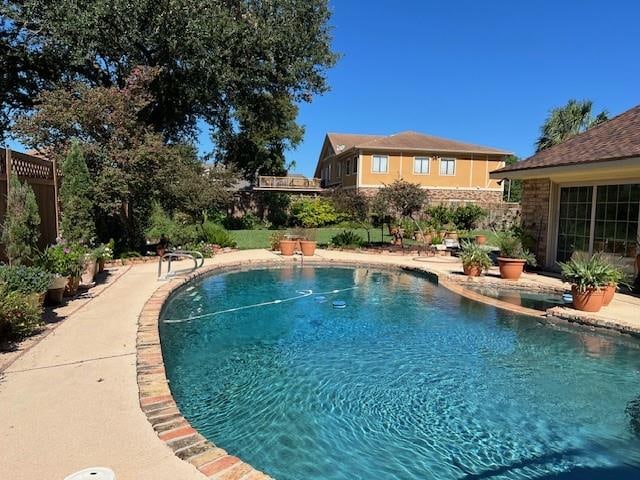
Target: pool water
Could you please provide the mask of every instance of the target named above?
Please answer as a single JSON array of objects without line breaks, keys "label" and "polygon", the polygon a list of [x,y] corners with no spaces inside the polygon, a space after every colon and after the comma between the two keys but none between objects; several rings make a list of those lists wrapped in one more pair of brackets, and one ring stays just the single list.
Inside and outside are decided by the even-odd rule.
[{"label": "pool water", "polygon": [[[416,479],[640,479],[640,346],[633,341],[610,338],[576,330],[563,331],[458,296],[421,278],[408,273],[360,268],[287,268],[222,273],[191,284],[170,299],[160,324],[163,352],[171,389],[181,411],[194,427],[217,445],[279,480]],[[344,308],[334,308],[335,301],[344,301]]]},{"label": "pool water", "polygon": [[499,300],[519,306],[542,311],[546,311],[547,309],[561,305],[571,304],[571,301],[565,301],[562,294],[524,291],[524,290],[507,289],[487,286],[468,286],[467,289],[485,296],[491,297]]}]

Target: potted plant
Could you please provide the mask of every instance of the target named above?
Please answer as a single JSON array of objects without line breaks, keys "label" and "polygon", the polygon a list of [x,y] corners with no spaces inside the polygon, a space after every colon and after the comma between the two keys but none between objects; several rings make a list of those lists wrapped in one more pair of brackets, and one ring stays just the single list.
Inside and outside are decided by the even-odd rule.
[{"label": "potted plant", "polygon": [[314,256],[317,244],[315,238],[315,230],[307,229],[304,233],[300,241],[300,249],[303,256]]},{"label": "potted plant", "polygon": [[445,230],[444,238],[455,240],[457,241],[459,237],[458,234],[457,229],[454,223],[450,222],[445,226],[446,228],[446,232]]},{"label": "potted plant", "polygon": [[40,267],[19,265],[15,266],[0,265],[0,282],[4,283],[10,291],[16,291],[26,295],[37,294],[40,305],[44,303],[45,296],[54,278],[53,274]]},{"label": "potted plant", "polygon": [[483,271],[487,271],[491,267],[492,263],[487,251],[482,245],[468,241],[462,242],[462,251],[460,257],[462,261],[464,274],[468,276],[480,276]]},{"label": "potted plant", "polygon": [[571,284],[573,303],[574,308],[581,311],[592,312],[596,312],[600,310],[603,304],[605,288],[610,282],[611,276],[611,265],[607,262],[603,260],[602,256],[598,254],[590,255],[583,252],[577,252],[572,255],[570,260],[566,262],[559,262],[561,269],[563,279]]},{"label": "potted plant", "polygon": [[298,242],[287,237],[283,237],[279,242],[279,249],[282,256],[293,256],[296,246]]},{"label": "potted plant", "polygon": [[475,240],[476,244],[481,245],[485,245],[487,241],[487,239],[486,235],[482,234],[476,234],[474,238],[475,238]]},{"label": "potted plant", "polygon": [[273,251],[279,250],[280,246],[280,241],[286,238],[284,233],[280,231],[276,231],[270,235],[269,240],[272,252]]},{"label": "potted plant", "polygon": [[595,254],[607,269],[608,273],[608,280],[604,287],[603,306],[608,306],[611,302],[619,285],[624,285],[629,286],[626,279],[628,279],[621,262],[622,258],[616,258],[610,255],[600,252]]},{"label": "potted plant", "polygon": [[102,244],[95,248],[93,253],[98,263],[98,273],[104,272],[105,266],[105,262],[113,260],[113,249],[114,241],[115,240],[111,239],[108,244]]},{"label": "potted plant", "polygon": [[48,247],[41,258],[42,266],[52,273],[57,274],[68,279],[65,289],[65,295],[70,296],[75,295],[79,285],[80,280],[80,276],[84,269],[85,261],[86,249],[78,243],[68,243],[61,239],[58,244]]},{"label": "potted plant", "polygon": [[522,246],[521,240],[510,233],[504,233],[498,236],[498,247],[500,251],[498,260],[501,278],[509,280],[518,280],[523,272],[525,264],[535,266],[536,262],[535,256]]}]

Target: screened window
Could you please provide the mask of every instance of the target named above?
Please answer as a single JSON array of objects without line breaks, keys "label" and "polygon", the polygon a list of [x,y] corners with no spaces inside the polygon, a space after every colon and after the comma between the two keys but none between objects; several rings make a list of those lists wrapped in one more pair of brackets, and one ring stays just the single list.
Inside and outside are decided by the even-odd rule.
[{"label": "screened window", "polygon": [[351,162],[352,161],[348,160],[346,162],[346,175],[350,175],[351,173]]},{"label": "screened window", "polygon": [[569,260],[574,251],[589,251],[593,186],[584,186],[582,187],[576,187],[562,188],[560,194],[560,203],[557,254],[557,261],[564,261]]},{"label": "screened window", "polygon": [[429,174],[430,164],[430,157],[414,157],[414,173],[417,174],[423,174],[421,175]]},{"label": "screened window", "polygon": [[388,157],[380,155],[374,155],[372,162],[372,171],[376,173],[386,173],[388,170]]},{"label": "screened window", "polygon": [[620,185],[597,186],[594,243],[593,251],[602,251],[628,257],[635,256],[636,241],[638,234],[638,228],[640,201],[640,184],[624,184]]},{"label": "screened window", "polygon": [[455,175],[455,159],[451,158],[442,158],[440,161],[440,175],[451,176]]}]

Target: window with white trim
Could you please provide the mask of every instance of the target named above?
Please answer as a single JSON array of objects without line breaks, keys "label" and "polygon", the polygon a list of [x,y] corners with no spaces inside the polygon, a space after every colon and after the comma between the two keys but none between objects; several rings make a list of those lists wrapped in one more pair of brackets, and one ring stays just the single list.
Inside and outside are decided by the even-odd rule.
[{"label": "window with white trim", "polygon": [[447,176],[451,176],[455,175],[455,165],[456,159],[452,158],[440,158],[440,175]]},{"label": "window with white trim", "polygon": [[372,172],[377,173],[386,173],[388,170],[388,157],[385,155],[372,155]]},{"label": "window with white trim", "polygon": [[337,178],[342,178],[342,162],[338,162],[337,165]]},{"label": "window with white trim", "polygon": [[351,174],[351,160],[346,160],[346,166],[345,171],[346,169],[346,174],[347,176]]},{"label": "window with white trim", "polygon": [[430,173],[430,157],[414,157],[414,174],[422,175],[426,175]]}]

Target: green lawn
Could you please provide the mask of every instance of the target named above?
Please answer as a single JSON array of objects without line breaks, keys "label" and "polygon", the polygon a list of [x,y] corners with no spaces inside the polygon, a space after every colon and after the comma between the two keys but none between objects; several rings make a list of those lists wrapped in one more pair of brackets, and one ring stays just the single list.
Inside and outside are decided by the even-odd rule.
[{"label": "green lawn", "polygon": [[[257,230],[232,230],[228,232],[236,242],[239,249],[247,249],[270,248],[270,244],[269,237],[278,230],[255,229]],[[316,239],[319,245],[326,245],[330,243],[332,237],[340,232],[348,229],[344,228],[330,227],[315,229]],[[380,228],[374,228],[370,230],[371,234],[371,240],[373,243],[390,242],[391,238],[387,233],[387,229],[385,225],[385,230],[384,239],[381,239],[381,232]],[[489,245],[495,245],[495,234],[490,231],[482,231],[478,230],[461,236],[473,239],[473,235],[480,233],[487,235]],[[367,238],[367,233],[365,229],[361,228],[356,228],[351,230],[359,234],[365,241]],[[411,245],[417,242],[410,240],[406,240],[406,245]],[[280,230],[285,233],[292,233],[294,231]]]},{"label": "green lawn", "polygon": [[[239,249],[247,249],[270,248],[269,237],[277,230],[256,229],[258,230],[232,230],[228,232],[236,242]],[[325,244],[329,244],[333,236],[342,231],[346,230],[345,228],[327,227],[315,229],[316,240],[320,245]],[[371,229],[371,242],[381,242],[381,228]],[[367,240],[367,233],[365,229],[350,229],[360,235],[363,239]],[[391,238],[386,234],[384,240],[387,241]],[[287,232],[285,229],[281,232]],[[293,233],[291,230],[289,233]]]}]

